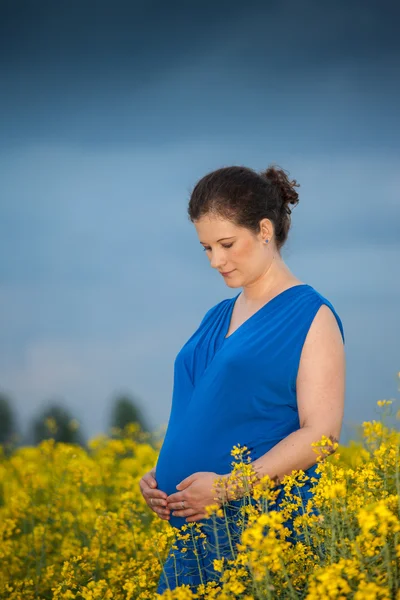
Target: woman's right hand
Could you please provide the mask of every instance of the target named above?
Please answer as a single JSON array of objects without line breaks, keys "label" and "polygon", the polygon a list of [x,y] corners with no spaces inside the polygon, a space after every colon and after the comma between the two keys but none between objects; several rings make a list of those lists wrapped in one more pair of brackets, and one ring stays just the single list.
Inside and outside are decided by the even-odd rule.
[{"label": "woman's right hand", "polygon": [[157,488],[156,473],[156,468],[154,467],[142,477],[139,483],[141,492],[148,506],[161,518],[168,521],[170,517],[170,511],[167,506],[167,494]]}]

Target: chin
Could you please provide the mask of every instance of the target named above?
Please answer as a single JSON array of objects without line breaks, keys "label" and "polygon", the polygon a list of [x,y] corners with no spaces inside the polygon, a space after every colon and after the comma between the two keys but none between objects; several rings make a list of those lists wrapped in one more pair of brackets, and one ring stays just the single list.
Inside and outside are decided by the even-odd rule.
[{"label": "chin", "polygon": [[228,287],[233,288],[238,288],[242,286],[242,284],[237,281],[232,281],[226,280],[225,283]]}]

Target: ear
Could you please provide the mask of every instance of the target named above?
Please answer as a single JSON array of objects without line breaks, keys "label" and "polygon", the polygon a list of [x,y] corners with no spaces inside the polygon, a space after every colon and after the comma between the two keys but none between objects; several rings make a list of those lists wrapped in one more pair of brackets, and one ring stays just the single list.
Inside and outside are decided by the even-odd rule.
[{"label": "ear", "polygon": [[265,218],[261,220],[260,219],[259,225],[260,229],[260,233],[259,235],[262,242],[266,239],[270,240],[272,236],[273,231],[272,229],[272,225],[270,220],[266,218]]}]

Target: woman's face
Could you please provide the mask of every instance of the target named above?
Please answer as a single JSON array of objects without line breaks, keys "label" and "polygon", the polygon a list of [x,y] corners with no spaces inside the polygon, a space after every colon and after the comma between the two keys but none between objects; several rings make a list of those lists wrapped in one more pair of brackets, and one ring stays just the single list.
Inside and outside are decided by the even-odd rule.
[{"label": "woman's face", "polygon": [[229,220],[214,216],[205,215],[194,223],[199,239],[210,261],[211,266],[219,271],[224,278],[226,284],[231,287],[238,287],[243,286],[257,279],[268,267],[272,258],[269,247],[271,242],[265,244],[265,239],[271,240],[272,229],[271,222],[267,219],[263,219],[261,223],[261,233],[255,234],[246,228],[237,226]]}]

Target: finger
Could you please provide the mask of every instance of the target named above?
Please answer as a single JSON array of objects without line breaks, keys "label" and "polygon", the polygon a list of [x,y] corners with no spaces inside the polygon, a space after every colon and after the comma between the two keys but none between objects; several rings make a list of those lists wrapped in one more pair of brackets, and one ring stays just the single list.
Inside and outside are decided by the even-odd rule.
[{"label": "finger", "polygon": [[170,513],[171,511],[166,507],[159,505],[155,505],[149,504],[149,506],[154,512],[166,515],[170,515]]},{"label": "finger", "polygon": [[208,518],[208,514],[198,513],[192,516],[188,516],[186,519],[187,522],[192,522],[201,520],[205,518]]},{"label": "finger", "polygon": [[153,497],[155,496],[150,496],[149,498],[149,502],[150,506],[154,507],[158,506],[167,507],[167,503],[165,499],[161,498]]},{"label": "finger", "polygon": [[187,500],[187,494],[184,494],[184,492],[176,492],[167,496],[168,503],[177,503],[183,500]]},{"label": "finger", "polygon": [[187,508],[185,509],[172,512],[172,514],[173,516],[184,517],[193,515],[197,513],[198,511],[197,509]]},{"label": "finger", "polygon": [[165,493],[160,490],[153,490],[149,489],[145,491],[144,495],[148,498],[153,498],[153,502],[155,502],[156,498],[157,500],[161,500],[166,503],[167,503],[167,499]]},{"label": "finger", "polygon": [[156,513],[158,518],[162,519],[163,520],[170,520],[170,516],[160,514]]},{"label": "finger", "polygon": [[177,507],[177,508],[181,507],[181,503],[184,501],[190,503],[188,502],[193,501],[193,499],[186,491],[184,492],[179,492],[175,494],[171,494],[170,496],[167,496],[167,501],[169,506],[173,505]]},{"label": "finger", "polygon": [[155,478],[151,473],[148,473],[144,475],[142,479],[146,482],[149,487],[152,488],[152,489],[157,487],[157,482]]},{"label": "finger", "polygon": [[141,481],[142,482],[143,482],[147,485],[152,488],[154,488],[158,486],[155,474],[151,471],[149,471],[142,476]]},{"label": "finger", "polygon": [[[184,510],[182,507],[182,501],[172,503],[167,501],[167,506],[172,510]],[[188,500],[186,499],[185,503],[188,504],[189,504]]]},{"label": "finger", "polygon": [[142,480],[143,482],[143,493],[148,495],[152,497],[165,498],[165,499],[168,497],[166,493],[161,490],[150,487],[146,481]]},{"label": "finger", "polygon": [[154,509],[154,511],[160,518],[168,520],[169,518],[170,520],[170,515],[169,511],[166,511],[162,509],[157,509]]}]

